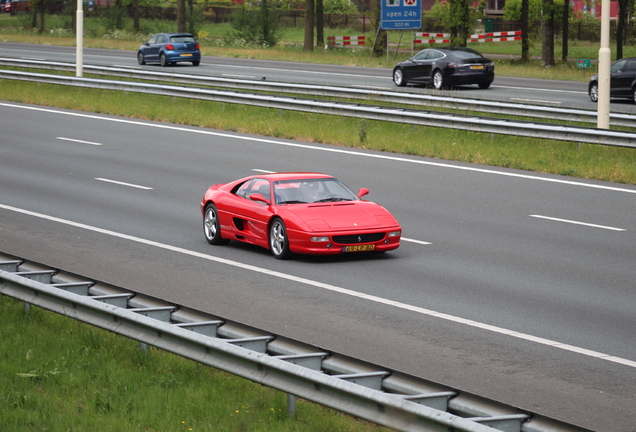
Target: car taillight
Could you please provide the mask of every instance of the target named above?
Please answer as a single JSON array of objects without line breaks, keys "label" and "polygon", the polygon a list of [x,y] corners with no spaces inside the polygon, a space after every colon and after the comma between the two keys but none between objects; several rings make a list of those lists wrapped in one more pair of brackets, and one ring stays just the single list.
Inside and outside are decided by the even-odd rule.
[{"label": "car taillight", "polygon": [[166,45],[166,49],[170,50],[174,50],[174,46],[173,45],[169,43],[169,44]]},{"label": "car taillight", "polygon": [[198,49],[196,50],[200,49],[200,45],[198,43],[195,45],[195,49]]},{"label": "car taillight", "polygon": [[447,66],[447,68],[458,68],[463,66],[462,64],[458,63],[449,63]]}]

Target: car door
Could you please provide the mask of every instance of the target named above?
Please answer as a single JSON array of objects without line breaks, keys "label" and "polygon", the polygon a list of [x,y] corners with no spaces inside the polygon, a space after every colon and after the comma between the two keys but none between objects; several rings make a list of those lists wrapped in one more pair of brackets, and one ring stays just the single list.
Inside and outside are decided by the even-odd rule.
[{"label": "car door", "polygon": [[236,191],[236,200],[233,201],[233,224],[235,231],[235,235],[242,237],[244,241],[261,245],[266,245],[268,237],[267,224],[272,213],[269,205],[261,201],[252,200],[251,196],[255,194],[260,194],[269,201],[271,194],[271,187],[270,183],[267,179],[257,178],[246,183]]},{"label": "car door", "polygon": [[627,59],[622,59],[614,63],[611,67],[611,73],[610,84],[611,88],[610,92],[610,96],[615,97],[629,96],[631,93],[631,85],[634,79],[635,73],[636,71],[629,71],[629,63]]},{"label": "car door", "polygon": [[405,77],[408,82],[416,82],[420,83],[424,82],[428,79],[426,70],[430,70],[430,63],[427,63],[427,59],[431,51],[429,48],[425,50],[421,51],[411,58],[408,66],[404,70]]},{"label": "car door", "polygon": [[159,34],[152,37],[148,42],[148,46],[145,52],[147,53],[145,56],[148,61],[159,61],[159,54],[160,50],[167,41],[167,37],[163,34]]}]

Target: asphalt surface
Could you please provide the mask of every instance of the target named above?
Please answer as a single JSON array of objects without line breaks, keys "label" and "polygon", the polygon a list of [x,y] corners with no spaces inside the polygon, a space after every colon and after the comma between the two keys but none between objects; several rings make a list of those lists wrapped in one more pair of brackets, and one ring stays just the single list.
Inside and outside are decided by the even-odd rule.
[{"label": "asphalt surface", "polygon": [[[493,399],[597,431],[636,431],[636,313],[635,227],[636,187],[623,185],[261,137],[0,102],[0,250],[162,298]],[[300,257],[284,262],[275,260],[266,250],[234,242],[222,247],[210,247],[203,238],[199,208],[200,197],[211,184],[228,181],[260,171],[321,171],[334,175],[354,189],[368,187],[371,199],[388,208],[404,226],[404,243],[398,250],[379,256],[362,254],[326,258]],[[187,250],[207,255],[205,259],[188,254]]]}]

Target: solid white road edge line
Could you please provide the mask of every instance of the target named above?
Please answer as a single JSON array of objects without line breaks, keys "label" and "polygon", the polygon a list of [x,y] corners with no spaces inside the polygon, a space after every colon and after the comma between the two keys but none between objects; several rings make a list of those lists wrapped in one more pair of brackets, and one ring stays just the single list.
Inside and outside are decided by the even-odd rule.
[{"label": "solid white road edge line", "polygon": [[130,187],[148,190],[152,190],[154,188],[144,186],[127,183],[108,179],[102,178],[95,178],[95,180],[121,185],[125,186]]},{"label": "solid white road edge line", "polygon": [[531,217],[549,220],[567,223],[585,226],[604,229],[608,230],[619,231],[626,231],[626,229],[600,225],[576,221],[557,218],[539,215],[528,215]]},{"label": "solid white road edge line", "polygon": [[73,116],[149,127],[153,127],[214,136],[266,143],[285,146],[337,153],[417,164],[497,175],[569,185],[636,194],[636,189],[631,189],[595,184],[552,178],[543,177],[474,167],[457,165],[392,156],[381,154],[371,154],[337,148],[327,148],[298,143],[286,142],[252,136],[234,135],[227,133],[215,132],[205,129],[188,128],[165,124],[151,123],[121,118],[114,118],[75,112],[60,111],[53,109],[17,105],[6,103],[0,103],[0,106],[46,112],[56,114]]},{"label": "solid white road edge line", "polygon": [[533,342],[540,344],[631,367],[636,368],[636,361],[622,358],[558,342],[471,320],[403,303],[372,295],[365,294],[344,288],[255,266],[205,254],[125,234],[99,228],[2,204],[0,204],[0,208],[7,210],[107,235],[170,251],[227,265],[323,289],[361,299],[433,317],[508,336]]}]

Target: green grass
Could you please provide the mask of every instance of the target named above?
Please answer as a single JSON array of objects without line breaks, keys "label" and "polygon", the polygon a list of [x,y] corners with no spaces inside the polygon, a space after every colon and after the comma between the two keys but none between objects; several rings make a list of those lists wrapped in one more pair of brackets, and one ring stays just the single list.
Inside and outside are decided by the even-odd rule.
[{"label": "green grass", "polygon": [[21,302],[0,294],[0,429],[4,432],[44,431],[49,432],[88,431],[100,432],[117,431],[176,432],[181,431],[308,432],[348,432],[381,431],[385,429],[303,400],[297,399],[297,416],[290,419],[287,414],[287,395],[213,368],[152,348],[145,355],[137,342],[33,306],[26,315]]}]

